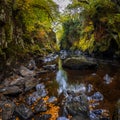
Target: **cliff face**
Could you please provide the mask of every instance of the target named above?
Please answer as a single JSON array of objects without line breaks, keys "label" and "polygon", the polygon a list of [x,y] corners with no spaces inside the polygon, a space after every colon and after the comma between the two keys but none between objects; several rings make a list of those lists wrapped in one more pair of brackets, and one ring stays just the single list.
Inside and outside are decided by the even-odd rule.
[{"label": "cliff face", "polygon": [[20,22],[18,25],[19,20],[18,22],[15,15],[15,11],[13,9],[14,5],[14,1],[5,0],[1,0],[0,3],[0,27],[1,25],[0,30],[0,47],[1,49],[8,48],[10,44],[15,43],[13,44],[17,44],[21,41],[22,35],[22,25],[21,27]]}]

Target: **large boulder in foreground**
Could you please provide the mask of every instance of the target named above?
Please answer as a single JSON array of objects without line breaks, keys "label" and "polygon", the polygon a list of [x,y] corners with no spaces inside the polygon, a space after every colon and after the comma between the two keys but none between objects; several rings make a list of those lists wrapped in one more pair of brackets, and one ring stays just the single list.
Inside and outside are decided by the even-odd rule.
[{"label": "large boulder in foreground", "polygon": [[83,56],[81,57],[75,57],[67,58],[67,59],[63,61],[63,66],[64,68],[73,69],[79,70],[80,69],[93,69],[97,68],[97,63],[95,61],[88,59]]}]

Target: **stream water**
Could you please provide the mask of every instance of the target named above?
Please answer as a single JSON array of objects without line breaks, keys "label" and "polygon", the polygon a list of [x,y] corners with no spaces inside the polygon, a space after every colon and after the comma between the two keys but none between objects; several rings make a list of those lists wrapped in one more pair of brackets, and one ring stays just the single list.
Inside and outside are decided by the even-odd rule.
[{"label": "stream water", "polygon": [[80,93],[85,94],[86,97],[88,101],[89,111],[89,116],[91,120],[108,120],[108,119],[112,120],[115,118],[113,118],[115,110],[115,106],[117,102],[120,98],[120,66],[116,64],[112,64],[108,62],[100,62],[99,65],[98,69],[94,70],[73,70],[62,68],[62,63],[60,59],[58,63],[59,67],[58,71],[55,72],[55,74],[50,74],[50,78],[55,80],[54,82],[49,85],[53,87],[50,87],[49,92],[50,94],[55,96],[60,94],[63,93],[64,93],[65,96],[68,97],[68,95],[66,91],[72,91],[75,93]]}]

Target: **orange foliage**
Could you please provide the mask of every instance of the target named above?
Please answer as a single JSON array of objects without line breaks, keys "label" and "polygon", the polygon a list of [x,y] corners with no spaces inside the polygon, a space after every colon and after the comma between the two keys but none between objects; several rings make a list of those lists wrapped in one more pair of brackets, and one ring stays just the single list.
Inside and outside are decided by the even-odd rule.
[{"label": "orange foliage", "polygon": [[[51,120],[56,120],[59,115],[58,112],[59,114],[59,108],[60,110],[59,106],[56,106],[52,103],[47,103],[47,104],[49,108],[50,109],[43,113],[44,114],[51,114],[52,115],[50,119]],[[46,101],[47,101],[49,97],[48,96],[43,99]]]}]

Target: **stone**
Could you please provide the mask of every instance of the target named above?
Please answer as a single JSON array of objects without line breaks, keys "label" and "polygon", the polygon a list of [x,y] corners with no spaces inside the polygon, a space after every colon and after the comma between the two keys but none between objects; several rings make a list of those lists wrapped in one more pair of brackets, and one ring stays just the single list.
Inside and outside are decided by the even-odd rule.
[{"label": "stone", "polygon": [[56,69],[56,64],[52,64],[54,65],[49,65],[43,66],[44,70],[50,70],[51,71]]},{"label": "stone", "polygon": [[25,91],[28,91],[36,87],[36,86],[39,82],[40,79],[38,80],[32,77],[31,77],[27,78],[27,80],[25,82]]},{"label": "stone", "polygon": [[37,84],[36,86],[36,90],[39,96],[44,97],[47,95],[47,90],[46,92],[45,86],[42,82],[41,84]]},{"label": "stone", "polygon": [[2,109],[2,120],[6,120],[11,119],[14,112],[15,106],[15,104],[14,103],[10,101],[7,101],[3,104]]},{"label": "stone", "polygon": [[104,97],[100,92],[95,92],[92,96],[88,97],[88,101],[89,100],[101,101],[105,98]]},{"label": "stone", "polygon": [[18,75],[15,74],[11,76],[10,77],[5,79],[4,81],[4,85],[7,86],[13,86],[17,85],[17,86],[25,84],[24,83],[24,78]]},{"label": "stone", "polygon": [[22,104],[18,105],[15,109],[15,113],[16,112],[18,116],[24,120],[26,120],[30,118],[34,115],[31,109],[29,108],[24,104]]},{"label": "stone", "polygon": [[74,116],[69,120],[90,120],[89,117],[85,116],[81,116],[83,115],[79,116]]},{"label": "stone", "polygon": [[35,75],[35,71],[31,70],[30,71],[27,67],[21,66],[19,71],[20,71],[21,76],[25,77],[26,76],[34,76]]},{"label": "stone", "polygon": [[34,92],[30,95],[30,96],[26,98],[26,101],[28,105],[31,105],[38,100],[41,99],[41,95],[40,97],[39,95],[36,91]]},{"label": "stone", "polygon": [[57,120],[70,120],[68,118],[64,117],[58,117]]},{"label": "stone", "polygon": [[52,96],[48,99],[48,103],[53,103],[58,99],[56,97]]},{"label": "stone", "polygon": [[34,109],[35,114],[36,113],[43,112],[47,111],[47,106],[43,100],[41,99],[37,104]]},{"label": "stone", "polygon": [[9,86],[11,87],[7,87],[3,88],[3,92],[1,92],[5,95],[17,95],[23,92],[22,89],[21,89],[17,86]]},{"label": "stone", "polygon": [[11,86],[15,85],[19,85],[24,84],[25,80],[24,78],[20,76],[15,76],[17,77],[13,79],[10,84]]},{"label": "stone", "polygon": [[89,115],[91,120],[110,120],[109,114],[110,115],[108,110],[104,109],[96,109],[94,110],[90,110]]},{"label": "stone", "polygon": [[45,63],[54,61],[55,60],[59,57],[57,56],[59,55],[52,53],[50,54],[43,59],[43,60]]},{"label": "stone", "polygon": [[35,70],[37,68],[36,65],[35,61],[33,59],[29,61],[27,68],[31,70]]},{"label": "stone", "polygon": [[88,109],[88,105],[87,96],[83,94],[80,94],[80,96],[77,92],[77,94],[73,92],[69,92],[67,97],[62,104],[64,107],[65,112],[67,113],[68,111],[68,114],[74,116],[78,115],[82,116],[80,115],[87,116],[88,116],[88,111],[89,111]]},{"label": "stone", "polygon": [[64,68],[73,69],[78,69],[76,70],[83,69],[93,69],[97,68],[97,63],[94,61],[88,60],[83,56],[81,57],[74,57],[68,58],[63,61],[63,66]]},{"label": "stone", "polygon": [[37,116],[33,119],[35,120],[48,120],[52,117],[51,116],[50,114],[43,114],[45,115]]}]

